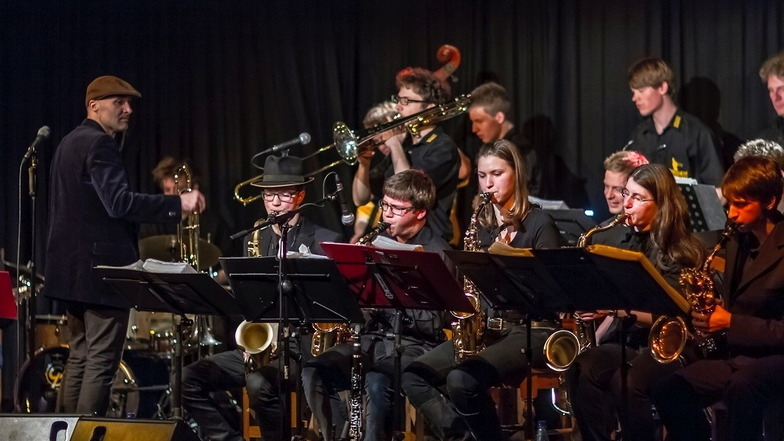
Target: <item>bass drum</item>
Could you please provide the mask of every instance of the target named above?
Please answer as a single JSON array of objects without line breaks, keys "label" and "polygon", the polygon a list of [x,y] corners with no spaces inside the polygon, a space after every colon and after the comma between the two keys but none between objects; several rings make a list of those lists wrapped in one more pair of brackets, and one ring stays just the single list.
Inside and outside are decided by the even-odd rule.
[{"label": "bass drum", "polygon": [[[126,351],[115,375],[110,398],[110,403],[107,413],[107,417],[134,418],[152,418],[165,419],[169,417],[168,400],[168,369],[165,361],[151,354],[138,351]],[[67,345],[39,350],[33,358],[25,362],[20,369],[14,391],[15,406],[18,413],[53,413],[57,411],[57,398],[69,353]]]}]

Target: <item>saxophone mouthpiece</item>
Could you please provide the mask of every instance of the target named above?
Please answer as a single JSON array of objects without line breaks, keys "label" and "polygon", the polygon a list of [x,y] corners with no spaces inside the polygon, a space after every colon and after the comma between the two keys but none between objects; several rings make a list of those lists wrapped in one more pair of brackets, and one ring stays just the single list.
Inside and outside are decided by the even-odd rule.
[{"label": "saxophone mouthpiece", "polygon": [[612,222],[613,222],[613,225],[617,225],[623,223],[627,219],[628,215],[624,212],[620,213],[619,213]]}]

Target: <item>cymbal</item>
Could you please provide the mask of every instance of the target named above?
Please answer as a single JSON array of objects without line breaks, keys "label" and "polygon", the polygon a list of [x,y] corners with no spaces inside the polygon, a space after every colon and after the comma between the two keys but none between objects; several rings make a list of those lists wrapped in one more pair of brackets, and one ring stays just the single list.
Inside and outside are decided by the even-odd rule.
[{"label": "cymbal", "polygon": [[[151,258],[163,261],[174,261],[178,260],[179,254],[179,246],[176,235],[158,235],[145,238],[139,241],[139,247],[141,260]],[[213,244],[203,239],[199,239],[199,263],[202,268],[207,268],[216,265],[221,254],[220,249]]]}]

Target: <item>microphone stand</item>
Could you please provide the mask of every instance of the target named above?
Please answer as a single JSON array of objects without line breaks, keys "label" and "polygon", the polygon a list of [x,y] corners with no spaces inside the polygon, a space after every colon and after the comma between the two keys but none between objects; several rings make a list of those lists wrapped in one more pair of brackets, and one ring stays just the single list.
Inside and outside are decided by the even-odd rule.
[{"label": "microphone stand", "polygon": [[289,220],[307,208],[314,206],[322,206],[326,201],[335,200],[337,196],[337,191],[313,203],[303,204],[294,210],[276,215],[272,214],[262,223],[251,228],[241,231],[230,236],[233,240],[269,226],[278,225],[280,234],[277,258],[279,262],[278,269],[278,331],[277,340],[280,353],[279,359],[281,372],[278,376],[278,385],[281,413],[279,432],[283,441],[292,439],[289,421],[291,411],[289,353],[290,335],[289,331],[288,298],[293,289],[293,285],[287,276],[287,253],[288,233],[290,229]]},{"label": "microphone stand", "polygon": [[[30,236],[30,262],[28,266],[30,277],[29,294],[27,299],[19,298],[17,304],[18,310],[17,333],[17,361],[20,368],[25,361],[33,358],[35,351],[35,329],[34,322],[37,309],[36,300],[36,281],[37,273],[35,264],[36,260],[36,224],[37,168],[38,164],[37,151],[32,145],[30,152],[30,164],[28,168],[28,193],[31,201],[30,214],[31,231]],[[21,268],[17,266],[17,279]]]}]

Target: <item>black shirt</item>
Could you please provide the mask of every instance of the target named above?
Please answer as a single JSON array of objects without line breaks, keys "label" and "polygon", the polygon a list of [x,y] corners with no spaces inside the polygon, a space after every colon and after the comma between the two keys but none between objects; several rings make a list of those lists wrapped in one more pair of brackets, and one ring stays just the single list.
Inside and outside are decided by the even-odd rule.
[{"label": "black shirt", "polygon": [[759,138],[771,141],[776,142],[784,147],[784,117],[777,117],[770,125],[758,134],[756,138]]},{"label": "black shirt", "polygon": [[[404,311],[402,331],[403,335],[417,339],[439,344],[445,338],[442,330],[444,323],[443,311],[437,311],[410,309]],[[436,252],[443,257],[443,250],[451,249],[449,244],[426,224],[416,235],[409,239],[406,243],[412,245],[422,245],[425,251]],[[366,327],[371,332],[385,331],[393,329],[395,311],[391,309],[371,311]],[[386,237],[393,238],[386,233],[381,233]]]},{"label": "black shirt", "polygon": [[[455,197],[458,180],[458,173],[460,165],[460,160],[456,145],[448,135],[438,126],[415,144],[411,144],[411,138],[407,136],[403,146],[408,157],[411,168],[422,170],[430,176],[436,188],[436,206],[428,214],[428,226],[448,241],[453,237],[452,226],[449,216]],[[385,178],[391,177],[395,173],[391,162],[385,173]]]},{"label": "black shirt", "polygon": [[648,116],[632,131],[630,144],[626,149],[639,151],[652,163],[656,163],[664,165],[677,177],[696,179],[700,183],[719,186],[723,175],[722,165],[718,156],[711,131],[693,115],[678,109],[672,120],[664,130],[661,135],[657,133],[652,116]]}]

